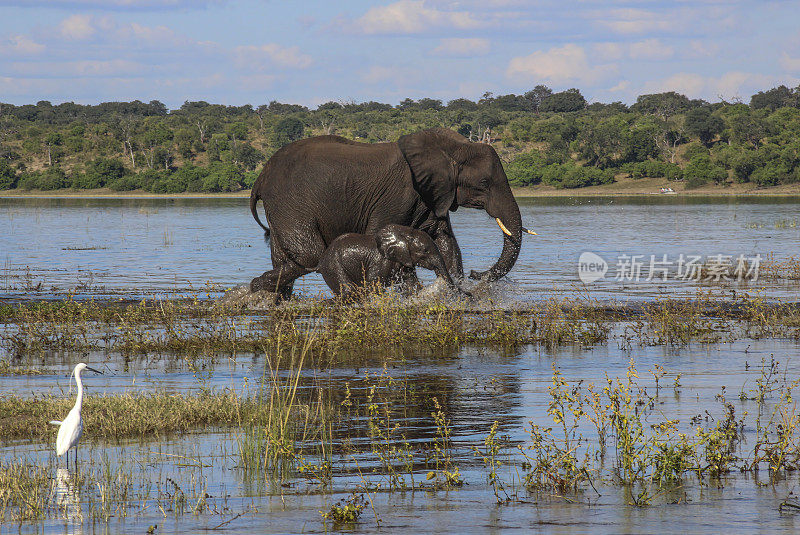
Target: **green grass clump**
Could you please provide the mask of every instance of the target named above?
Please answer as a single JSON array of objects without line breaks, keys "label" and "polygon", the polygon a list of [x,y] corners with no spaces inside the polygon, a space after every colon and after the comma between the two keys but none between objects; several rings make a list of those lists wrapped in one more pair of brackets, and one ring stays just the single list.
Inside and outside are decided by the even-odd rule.
[{"label": "green grass clump", "polygon": [[27,464],[12,464],[8,465],[0,465],[0,521],[8,516],[13,520],[19,522],[35,521],[40,520],[47,515],[50,489],[50,477],[49,472],[46,468]]},{"label": "green grass clump", "polygon": [[41,375],[43,372],[40,370],[35,368],[20,366],[15,366],[11,364],[6,360],[0,360],[0,376],[17,375]]},{"label": "green grass clump", "polygon": [[[157,393],[92,396],[85,398],[82,413],[85,441],[97,438],[108,440],[129,437],[155,436],[207,427],[231,427],[250,423],[268,417],[268,408],[253,397],[240,398],[234,392],[186,394]],[[7,394],[0,397],[0,439],[54,440],[57,432],[57,427],[48,425],[49,420],[62,420],[74,404],[74,398],[56,398],[51,396],[28,398]]]}]

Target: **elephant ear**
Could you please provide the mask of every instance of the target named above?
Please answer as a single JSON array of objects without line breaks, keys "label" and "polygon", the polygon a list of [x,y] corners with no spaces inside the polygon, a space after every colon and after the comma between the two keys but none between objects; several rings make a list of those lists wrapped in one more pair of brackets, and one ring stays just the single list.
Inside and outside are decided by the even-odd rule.
[{"label": "elephant ear", "polygon": [[453,156],[466,141],[463,137],[449,129],[439,128],[419,132],[402,136],[398,141],[398,145],[412,172],[414,188],[438,218],[444,218],[455,200],[457,185],[457,178],[460,167]]},{"label": "elephant ear", "polygon": [[410,268],[415,266],[410,254],[408,241],[398,238],[397,234],[388,228],[384,227],[377,232],[375,236],[376,242],[379,252],[392,261],[399,262],[404,266]]}]

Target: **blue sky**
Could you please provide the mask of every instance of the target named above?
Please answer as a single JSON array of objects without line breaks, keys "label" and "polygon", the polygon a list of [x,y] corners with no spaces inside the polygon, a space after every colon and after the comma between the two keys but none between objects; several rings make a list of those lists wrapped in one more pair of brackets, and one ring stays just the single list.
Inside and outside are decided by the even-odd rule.
[{"label": "blue sky", "polygon": [[313,106],[329,100],[398,102],[404,98],[478,98],[487,90],[496,94],[521,93],[542,82],[556,90],[578,87],[590,101],[632,103],[639,94],[672,90],[712,101],[741,98],[746,103],[752,93],[782,83],[794,87],[800,84],[800,1],[641,0],[637,1],[601,0],[423,0],[326,2],[225,0],[0,0],[0,102],[31,103],[41,100],[93,103],[115,100],[161,100],[173,109],[188,100],[257,105],[276,100]]}]

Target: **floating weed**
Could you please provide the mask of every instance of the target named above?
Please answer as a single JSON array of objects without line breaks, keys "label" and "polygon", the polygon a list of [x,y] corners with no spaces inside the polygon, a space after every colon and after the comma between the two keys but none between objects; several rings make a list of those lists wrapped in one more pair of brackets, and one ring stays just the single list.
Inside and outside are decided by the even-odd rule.
[{"label": "floating weed", "polygon": [[734,407],[730,403],[725,403],[726,417],[716,423],[715,427],[708,430],[701,427],[697,427],[697,443],[694,451],[701,451],[703,464],[699,464],[696,470],[699,476],[707,474],[714,478],[718,478],[729,471],[732,464],[737,461],[736,451],[738,436]]},{"label": "floating weed", "polygon": [[760,275],[766,279],[779,280],[790,280],[795,281],[800,280],[800,258],[793,255],[785,258],[780,259],[776,258],[774,251],[767,254],[760,267]]},{"label": "floating weed", "polygon": [[[632,359],[623,377],[607,377],[597,385],[567,379],[554,367],[544,425],[531,422],[525,430],[529,441],[515,449],[500,433],[495,421],[485,438],[467,445],[454,440],[448,396],[427,392],[399,375],[391,376],[386,362],[399,364],[410,348],[441,356],[466,345],[505,348],[525,344],[588,346],[607,340],[611,322],[635,318],[642,326],[632,336],[643,343],[677,345],[717,339],[726,322],[741,322],[754,336],[784,334],[798,325],[796,306],[770,304],[748,295],[725,307],[708,300],[691,303],[663,301],[642,309],[614,310],[582,300],[552,300],[517,310],[470,310],[459,304],[399,305],[395,297],[383,295],[353,304],[297,303],[257,313],[207,306],[197,300],[107,304],[72,302],[1,309],[8,346],[51,328],[51,337],[41,347],[97,345],[133,352],[173,350],[181,355],[201,386],[198,393],[176,395],[165,392],[88,397],[84,411],[86,440],[116,441],[123,437],[162,436],[198,428],[221,427],[234,430],[238,467],[245,481],[280,482],[279,492],[306,482],[308,492],[329,492],[343,481],[351,495],[322,514],[329,522],[345,524],[356,520],[371,492],[456,489],[472,474],[459,469],[455,461],[471,453],[485,469],[491,494],[499,504],[517,498],[514,486],[502,476],[516,465],[524,470],[523,483],[530,493],[577,494],[599,481],[624,488],[631,505],[649,505],[690,479],[722,485],[726,472],[767,470],[775,478],[800,467],[800,438],[791,382],[773,359],[764,359],[752,390],[743,389],[741,402],[758,404],[754,442],[742,441],[746,412],[737,421],[733,406],[719,395],[721,417],[702,427],[662,414],[658,399],[671,384],[677,397],[681,376],[657,365],[641,378]],[[149,479],[142,491],[132,461],[117,463],[107,459],[69,482],[85,505],[86,517],[100,521],[130,515],[148,499],[165,514],[207,514],[216,507],[199,467],[209,460],[191,460],[181,465],[184,477]],[[15,462],[0,467],[0,510],[4,518],[42,520],[70,507],[68,492],[60,503],[51,496],[52,473],[39,474],[31,464]],[[40,424],[64,416],[73,401],[44,396],[31,400],[11,395],[0,396],[0,438],[51,441],[56,431]],[[212,358],[214,352],[248,349],[264,355],[264,373],[254,390],[210,390],[197,359]],[[355,346],[382,349],[383,371],[360,373],[339,392],[315,375],[321,367],[351,359],[357,368],[366,358]]]},{"label": "floating weed", "polygon": [[[622,377],[606,377],[602,385],[569,380],[554,366],[545,412],[546,424],[530,422],[525,430],[530,440],[517,446],[501,435],[497,420],[479,442],[456,447],[446,399],[434,396],[419,403],[419,413],[408,414],[409,400],[420,393],[406,379],[391,376],[388,370],[365,373],[352,389],[349,382],[335,403],[329,402],[322,380],[305,381],[300,372],[309,366],[302,346],[269,355],[258,393],[204,390],[196,395],[119,398],[111,414],[88,404],[98,397],[88,397],[85,411],[87,440],[151,434],[160,435],[189,426],[231,426],[238,434],[234,443],[243,477],[280,482],[279,493],[303,480],[310,485],[304,492],[330,493],[342,481],[351,495],[320,514],[336,526],[357,521],[368,500],[379,518],[369,493],[424,489],[430,491],[458,489],[466,479],[454,460],[471,452],[485,470],[490,495],[498,504],[518,499],[514,481],[503,480],[508,470],[521,469],[523,486],[532,494],[569,498],[600,482],[623,489],[628,503],[639,507],[653,504],[690,481],[724,486],[726,472],[767,470],[773,479],[800,468],[800,420],[792,393],[796,386],[773,360],[764,360],[752,396],[742,401],[759,406],[751,443],[743,441],[747,412],[738,419],[733,405],[725,400],[725,388],[716,397],[719,417],[700,427],[701,418],[685,423],[662,413],[663,386],[679,376],[658,365],[641,377],[632,359]],[[54,465],[39,467],[17,460],[0,466],[0,519],[32,522],[67,514],[101,522],[137,514],[147,507],[156,507],[165,515],[217,514],[220,498],[210,497],[204,468],[218,462],[215,458],[163,453],[181,458],[178,473],[148,475],[153,459],[102,456],[76,474],[56,471]],[[22,421],[24,412],[38,423],[47,420],[53,407],[48,400],[40,414],[31,405],[9,418]],[[167,419],[163,428],[137,427],[125,422],[126,415],[146,424]],[[408,420],[429,431],[408,437]],[[98,430],[98,422],[87,420],[96,412],[109,430]],[[52,429],[47,436],[17,434],[17,438],[52,438]],[[57,400],[59,410],[70,407],[70,400]],[[178,414],[173,421],[162,416],[169,411]],[[6,404],[17,405],[26,401],[15,398]]]},{"label": "floating weed", "polygon": [[332,505],[328,511],[319,511],[324,519],[330,521],[336,529],[344,524],[353,524],[357,522],[363,510],[366,506],[366,501],[363,494],[358,494],[354,493],[349,496]]}]

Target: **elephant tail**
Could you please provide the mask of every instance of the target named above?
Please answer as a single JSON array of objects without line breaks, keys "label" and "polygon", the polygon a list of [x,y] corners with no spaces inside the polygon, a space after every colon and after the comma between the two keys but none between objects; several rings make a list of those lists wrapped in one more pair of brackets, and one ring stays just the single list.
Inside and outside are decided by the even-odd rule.
[{"label": "elephant tail", "polygon": [[260,198],[255,188],[251,191],[250,202],[250,206],[251,212],[254,218],[259,225],[264,229],[265,233],[265,239],[268,239],[270,235],[270,229],[262,223],[259,217],[257,209],[257,203]]}]

